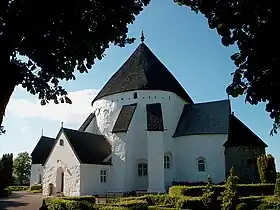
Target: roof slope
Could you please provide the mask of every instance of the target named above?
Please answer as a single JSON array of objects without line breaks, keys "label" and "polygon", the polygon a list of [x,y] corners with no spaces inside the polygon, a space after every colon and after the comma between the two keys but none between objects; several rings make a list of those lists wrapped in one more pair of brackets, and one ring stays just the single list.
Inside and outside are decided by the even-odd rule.
[{"label": "roof slope", "polygon": [[159,90],[172,92],[176,94],[182,98],[190,103],[193,103],[192,100],[179,83],[171,73],[160,61],[151,51],[144,43],[141,43],[131,56],[128,59],[120,68],[109,80],[102,89],[93,101],[92,103],[97,100],[105,96],[127,91],[140,90]]},{"label": "roof slope", "polygon": [[89,125],[91,121],[92,121],[95,116],[94,112],[93,114],[92,112],[86,119],[78,130],[79,131],[85,131]]},{"label": "roof slope", "polygon": [[146,105],[147,121],[147,130],[150,131],[164,131],[163,119],[162,114],[161,104],[159,103],[155,103],[153,104],[148,104]]},{"label": "roof slope", "polygon": [[79,159],[81,163],[88,164],[106,164],[102,161],[111,154],[111,146],[110,144],[104,136],[90,133],[86,132],[82,132],[70,129],[64,128],[63,129],[63,130],[69,141],[74,151]]},{"label": "roof slope", "polygon": [[48,158],[49,154],[51,151],[55,142],[55,139],[50,137],[42,136],[35,147],[31,154],[32,160],[32,164],[43,164],[46,160]]},{"label": "roof slope", "polygon": [[122,108],[120,112],[113,128],[112,133],[123,132],[127,132],[128,129],[133,116],[136,108],[137,106],[136,102],[135,104],[125,105]]},{"label": "roof slope", "polygon": [[177,137],[181,136],[199,134],[228,134],[228,126],[230,109],[230,105],[229,100],[222,100],[220,101],[208,102],[206,103],[188,104],[184,106],[183,110],[173,137]]},{"label": "roof slope", "polygon": [[230,126],[229,130],[228,139],[225,143],[224,146],[248,146],[246,145],[256,146],[267,147],[267,145],[252,131],[243,123],[235,116],[232,113],[230,116],[229,126]]}]

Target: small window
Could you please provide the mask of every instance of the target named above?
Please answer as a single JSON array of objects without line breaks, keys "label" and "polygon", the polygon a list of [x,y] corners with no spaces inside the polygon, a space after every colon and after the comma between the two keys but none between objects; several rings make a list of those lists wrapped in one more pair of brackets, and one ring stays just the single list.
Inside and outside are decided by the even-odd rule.
[{"label": "small window", "polygon": [[164,157],[164,169],[170,169],[171,167],[171,163],[170,156],[166,155]]},{"label": "small window", "polygon": [[148,174],[148,168],[146,163],[141,163],[139,164],[138,165],[138,176],[147,176]]},{"label": "small window", "polygon": [[100,173],[100,182],[105,183],[107,182],[107,171],[105,170],[101,170]]},{"label": "small window", "polygon": [[60,146],[64,146],[64,140],[62,139],[60,139],[59,144]]},{"label": "small window", "polygon": [[201,172],[205,171],[205,161],[203,159],[199,159],[197,163],[198,167],[198,171],[203,171]]},{"label": "small window", "polygon": [[136,99],[138,98],[137,92],[136,91],[133,95],[133,98]]}]

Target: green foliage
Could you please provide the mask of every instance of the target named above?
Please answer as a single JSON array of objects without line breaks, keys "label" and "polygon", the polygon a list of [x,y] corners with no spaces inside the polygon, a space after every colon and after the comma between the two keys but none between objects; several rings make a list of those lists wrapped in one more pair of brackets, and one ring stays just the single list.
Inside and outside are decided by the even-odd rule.
[{"label": "green foliage", "polygon": [[207,184],[204,190],[203,189],[203,194],[201,199],[206,209],[216,209],[217,207],[217,197],[214,186],[212,182],[212,180],[210,176],[208,175],[206,180]]},{"label": "green foliage", "polygon": [[29,190],[29,187],[27,186],[10,186],[6,188],[12,191],[25,191]]},{"label": "green foliage", "polygon": [[176,207],[180,209],[204,209],[204,206],[201,200],[201,198],[197,197],[189,197],[181,196],[178,200],[176,204]]},{"label": "green foliage", "polygon": [[[247,196],[254,195],[258,196],[263,195],[273,195],[275,186],[274,184],[237,184],[237,191],[239,196]],[[174,196],[193,196],[197,197],[203,195],[203,191],[205,188],[205,186],[173,186],[169,188],[169,195]],[[225,186],[223,185],[213,185],[213,189],[214,188],[217,195],[219,195],[225,190]]]},{"label": "green foliage", "polygon": [[248,207],[249,206],[245,203],[240,203],[236,206],[236,210],[249,210]]},{"label": "green foliage", "polygon": [[277,178],[276,181],[275,185],[275,189],[274,193],[276,196],[280,196],[280,178]]},{"label": "green foliage", "polygon": [[278,94],[280,91],[280,81],[278,71],[278,63],[279,59],[278,46],[274,43],[278,43],[277,26],[279,15],[278,10],[276,5],[276,1],[262,1],[240,0],[230,0],[226,1],[222,0],[173,0],[181,5],[189,6],[193,11],[202,13],[207,20],[210,29],[215,29],[221,37],[221,41],[224,46],[236,45],[239,50],[230,57],[237,68],[233,74],[232,84],[227,87],[227,93],[233,97],[237,97],[243,94],[246,94],[246,101],[253,105],[263,102],[267,102],[266,107],[266,111],[270,113],[270,117],[274,120],[274,125],[271,134],[276,133],[280,123],[280,106]]},{"label": "green foliage", "polygon": [[260,177],[261,182],[264,183],[275,183],[276,179],[276,170],[274,157],[270,154],[266,155],[262,155],[258,157],[257,162],[258,170]]},{"label": "green foliage", "polygon": [[40,192],[38,191],[42,192],[42,185],[40,184],[35,184],[37,185],[32,185],[29,187],[29,191],[36,192]]},{"label": "green foliage", "polygon": [[[67,199],[49,198],[45,199],[45,203],[47,207],[48,210],[74,210],[78,209],[89,210],[124,210],[128,209],[133,210],[148,210],[148,205],[146,201],[142,200],[135,200],[125,201],[109,204],[111,205],[106,205],[102,204],[98,205],[94,204],[94,202],[90,202],[85,200],[79,199],[78,200],[77,197],[73,200]],[[80,196],[83,197],[85,196]]]},{"label": "green foliage", "polygon": [[238,197],[237,194],[237,190],[236,183],[238,179],[239,178],[235,175],[234,168],[231,168],[230,172],[230,176],[227,179],[225,187],[225,191],[222,194],[222,210],[231,210],[235,209],[237,202]]},{"label": "green foliage", "polygon": [[2,191],[13,182],[12,177],[13,157],[13,154],[3,154],[2,158],[0,160],[0,194],[4,192]]},{"label": "green foliage", "polygon": [[14,160],[14,172],[18,180],[21,185],[24,183],[29,183],[29,179],[31,170],[31,158],[27,152],[21,152],[23,153],[19,153],[17,157]]},{"label": "green foliage", "polygon": [[78,201],[86,201],[90,202],[95,203],[95,199],[96,200],[94,196],[88,195],[84,195],[86,196],[74,196],[62,197],[61,199],[69,200]]},{"label": "green foliage", "polygon": [[[0,99],[0,125],[1,127],[6,106],[15,87],[20,84],[31,94],[37,94],[43,106],[50,101],[57,103],[71,103],[64,88],[60,84],[60,80],[75,80],[74,71],[83,73],[89,71],[97,60],[101,60],[105,56],[104,51],[112,44],[122,47],[133,42],[134,38],[127,37],[128,28],[127,25],[133,23],[136,17],[151,0],[115,1],[85,0],[81,1],[47,1],[41,2],[34,0],[26,1],[16,0],[10,1],[2,0],[0,4],[0,62],[5,72],[5,76],[0,77],[0,88],[2,92]],[[25,56],[25,61],[21,58]]]}]

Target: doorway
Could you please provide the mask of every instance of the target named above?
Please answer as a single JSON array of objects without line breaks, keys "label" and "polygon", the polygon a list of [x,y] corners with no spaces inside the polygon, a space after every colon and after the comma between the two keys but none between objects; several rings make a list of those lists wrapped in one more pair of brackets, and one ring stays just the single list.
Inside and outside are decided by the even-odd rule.
[{"label": "doorway", "polygon": [[59,193],[63,193],[64,191],[64,171],[62,167],[60,167],[57,169],[56,178],[56,192]]}]

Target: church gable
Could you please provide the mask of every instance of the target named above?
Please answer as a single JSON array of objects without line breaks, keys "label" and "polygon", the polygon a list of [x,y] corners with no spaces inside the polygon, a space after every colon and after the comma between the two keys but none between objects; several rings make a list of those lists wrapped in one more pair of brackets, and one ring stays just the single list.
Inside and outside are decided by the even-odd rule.
[{"label": "church gable", "polygon": [[55,165],[59,162],[61,161],[65,164],[71,164],[71,165],[75,164],[79,164],[79,159],[77,155],[73,149],[71,144],[68,139],[66,134],[63,132],[63,128],[62,127],[58,134],[51,150],[46,160],[43,164],[44,165]]}]

